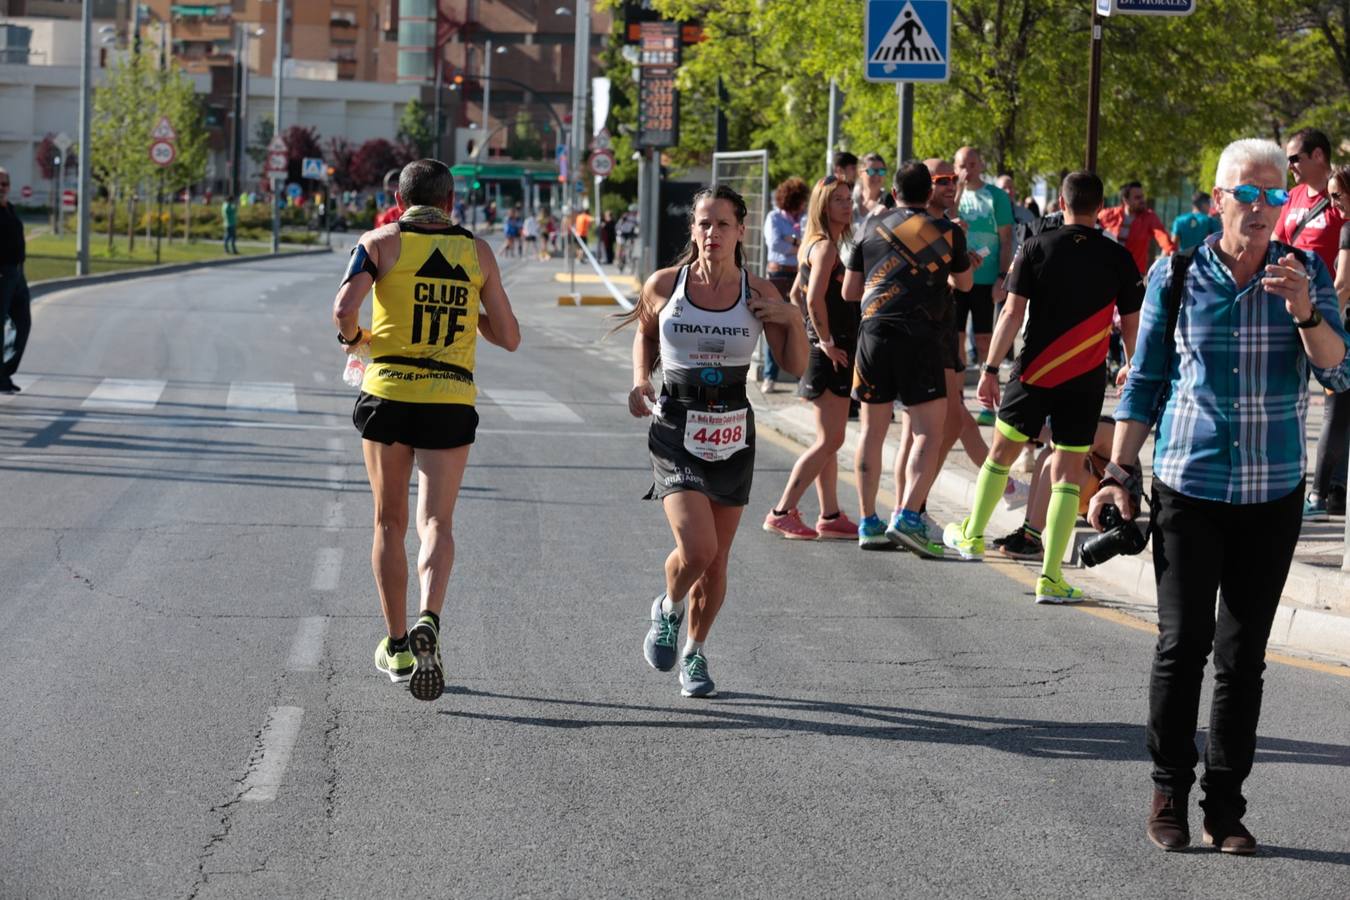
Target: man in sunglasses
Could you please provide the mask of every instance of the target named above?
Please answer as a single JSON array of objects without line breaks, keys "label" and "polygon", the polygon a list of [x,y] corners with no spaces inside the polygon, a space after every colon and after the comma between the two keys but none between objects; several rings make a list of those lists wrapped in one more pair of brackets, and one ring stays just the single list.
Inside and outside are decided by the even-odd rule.
[{"label": "man in sunglasses", "polygon": [[1276,240],[1317,254],[1334,274],[1341,230],[1346,220],[1335,203],[1331,202],[1327,192],[1331,173],[1331,146],[1327,135],[1316,129],[1306,128],[1294,133],[1287,142],[1285,149],[1290,169],[1297,183],[1290,193],[1290,199],[1277,224],[1274,236]]},{"label": "man in sunglasses", "polygon": [[[23,268],[26,256],[26,245],[23,225],[9,199],[12,178],[6,169],[0,167],[0,363],[0,393],[11,394],[20,391],[12,376],[17,372],[31,328],[30,295]],[[14,331],[13,356],[7,361],[3,361],[4,330],[7,323]]]},{"label": "man in sunglasses", "polygon": [[1223,234],[1210,236],[1189,259],[1179,255],[1154,266],[1149,276],[1136,352],[1118,409],[1111,463],[1089,508],[1089,519],[1100,531],[1105,507],[1115,507],[1126,520],[1138,514],[1142,489],[1137,459],[1152,426],[1157,423],[1150,518],[1159,624],[1150,685],[1146,741],[1153,763],[1154,790],[1146,835],[1162,850],[1179,850],[1190,842],[1187,799],[1197,760],[1195,741],[1203,671],[1212,646],[1215,675],[1202,786],[1205,842],[1226,853],[1255,853],[1256,840],[1241,822],[1247,807],[1241,788],[1252,767],[1262,693],[1265,650],[1302,524],[1309,374],[1334,391],[1350,390],[1349,337],[1342,326],[1333,281],[1321,258],[1271,239],[1286,205],[1287,154],[1271,141],[1251,139],[1230,143],[1219,159],[1212,198],[1223,225]]}]

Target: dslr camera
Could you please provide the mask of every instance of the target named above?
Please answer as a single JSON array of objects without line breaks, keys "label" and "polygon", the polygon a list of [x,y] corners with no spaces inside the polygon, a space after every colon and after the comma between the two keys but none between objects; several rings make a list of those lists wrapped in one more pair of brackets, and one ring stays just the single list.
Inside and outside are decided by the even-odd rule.
[{"label": "dslr camera", "polygon": [[1137,555],[1145,549],[1148,538],[1133,521],[1124,520],[1118,507],[1113,504],[1106,504],[1102,508],[1100,517],[1104,532],[1084,543],[1081,549],[1081,558],[1086,567],[1095,567],[1119,555]]}]

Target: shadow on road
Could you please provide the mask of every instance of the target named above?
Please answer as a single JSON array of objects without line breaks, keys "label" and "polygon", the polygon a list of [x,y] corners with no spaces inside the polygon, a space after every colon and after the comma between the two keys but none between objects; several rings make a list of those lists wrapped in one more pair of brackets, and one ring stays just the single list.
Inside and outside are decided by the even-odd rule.
[{"label": "shadow on road", "polygon": [[[983,747],[1027,757],[1120,761],[1146,761],[1143,726],[1135,723],[1109,722],[1073,722],[970,715],[919,709],[727,692],[713,702],[681,707],[658,707],[610,702],[493,693],[465,688],[446,688],[449,695],[547,705],[567,710],[590,710],[647,714],[640,718],[621,715],[598,717],[554,715],[517,715],[444,709],[439,714],[453,717],[558,729],[615,728],[658,728],[768,732]],[[1289,762],[1350,767],[1350,746],[1264,737],[1258,747],[1258,762]]]}]

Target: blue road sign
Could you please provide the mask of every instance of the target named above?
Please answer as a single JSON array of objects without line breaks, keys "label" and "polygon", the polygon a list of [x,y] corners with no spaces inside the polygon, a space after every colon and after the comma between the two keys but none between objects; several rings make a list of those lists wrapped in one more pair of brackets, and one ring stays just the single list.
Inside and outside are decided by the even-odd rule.
[{"label": "blue road sign", "polygon": [[948,80],[950,70],[951,0],[868,0],[865,12],[865,76],[867,80],[879,82],[943,82]]},{"label": "blue road sign", "polygon": [[1195,11],[1195,0],[1096,0],[1097,10],[1099,14],[1108,16],[1114,14],[1171,15],[1189,15]]},{"label": "blue road sign", "polygon": [[304,158],[302,162],[302,177],[308,179],[321,180],[325,178],[326,172],[326,167],[322,158]]},{"label": "blue road sign", "polygon": [[294,198],[298,198],[303,195],[303,190],[300,184],[296,183],[290,183],[287,188],[286,192],[289,197]]}]

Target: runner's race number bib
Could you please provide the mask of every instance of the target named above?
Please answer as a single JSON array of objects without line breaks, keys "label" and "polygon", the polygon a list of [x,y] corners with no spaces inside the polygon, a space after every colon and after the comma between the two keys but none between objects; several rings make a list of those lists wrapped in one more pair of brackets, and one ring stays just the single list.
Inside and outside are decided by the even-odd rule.
[{"label": "runner's race number bib", "polygon": [[687,414],[684,441],[685,450],[704,461],[721,461],[748,447],[748,408],[723,412],[717,412],[689,410]]}]

